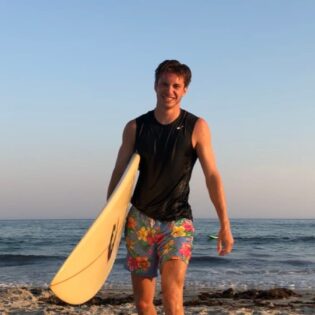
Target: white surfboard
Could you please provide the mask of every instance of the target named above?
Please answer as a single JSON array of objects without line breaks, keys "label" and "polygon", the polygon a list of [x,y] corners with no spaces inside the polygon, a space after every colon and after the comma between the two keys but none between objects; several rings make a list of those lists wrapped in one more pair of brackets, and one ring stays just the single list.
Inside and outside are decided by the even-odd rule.
[{"label": "white surfboard", "polygon": [[104,208],[78,244],[66,260],[53,279],[50,285],[51,290],[55,293],[57,297],[67,303],[75,305],[84,303],[90,299],[101,289],[111,270],[115,260],[122,234],[132,192],[139,164],[140,158],[139,154],[134,154],[131,159],[121,179]]}]

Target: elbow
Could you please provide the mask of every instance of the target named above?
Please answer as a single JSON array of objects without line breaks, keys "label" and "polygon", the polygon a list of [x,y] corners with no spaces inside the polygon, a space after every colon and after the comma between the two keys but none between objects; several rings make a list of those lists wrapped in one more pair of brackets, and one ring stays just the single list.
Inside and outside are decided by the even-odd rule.
[{"label": "elbow", "polygon": [[217,187],[221,185],[222,181],[221,182],[221,177],[218,171],[217,170],[210,173],[210,174],[206,176],[206,184],[209,190],[212,187]]}]

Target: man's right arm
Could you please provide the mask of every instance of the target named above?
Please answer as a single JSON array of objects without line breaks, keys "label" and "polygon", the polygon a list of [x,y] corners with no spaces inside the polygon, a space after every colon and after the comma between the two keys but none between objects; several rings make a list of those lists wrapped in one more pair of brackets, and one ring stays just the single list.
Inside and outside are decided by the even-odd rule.
[{"label": "man's right arm", "polygon": [[117,157],[115,165],[108,188],[107,195],[107,200],[114,190],[124,172],[129,161],[131,157],[135,150],[136,127],[136,120],[131,120],[133,121],[128,122],[124,129],[123,133],[122,142]]}]

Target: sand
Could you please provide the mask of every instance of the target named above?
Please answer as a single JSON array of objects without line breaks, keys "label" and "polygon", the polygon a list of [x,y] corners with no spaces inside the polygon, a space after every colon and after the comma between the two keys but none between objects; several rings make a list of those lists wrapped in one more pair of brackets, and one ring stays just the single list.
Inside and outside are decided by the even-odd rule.
[{"label": "sand", "polygon": [[[184,301],[186,315],[195,314],[203,315],[208,314],[218,315],[225,314],[232,314],[245,315],[253,314],[257,315],[262,314],[315,314],[315,292],[311,291],[298,292],[283,288],[275,288],[277,289],[260,290],[234,291],[232,288],[224,291],[217,291],[209,289],[192,290],[186,289]],[[132,292],[124,292],[117,290],[110,289],[102,290],[91,300],[83,305],[75,306],[68,305],[57,299],[48,288],[42,288],[17,286],[15,287],[0,287],[0,315],[13,314],[30,314],[35,315],[44,314],[105,314],[137,314],[133,301]],[[158,314],[163,314],[163,309],[161,305],[161,299],[158,293],[155,302],[157,308]]]}]

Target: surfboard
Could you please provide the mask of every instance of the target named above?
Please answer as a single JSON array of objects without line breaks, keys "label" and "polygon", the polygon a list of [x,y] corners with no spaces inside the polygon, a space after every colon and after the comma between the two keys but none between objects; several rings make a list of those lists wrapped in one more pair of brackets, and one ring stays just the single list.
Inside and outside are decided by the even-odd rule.
[{"label": "surfboard", "polygon": [[54,277],[50,284],[50,288],[58,298],[67,303],[75,305],[81,304],[89,300],[100,290],[107,278],[111,270],[115,260],[119,246],[129,205],[130,200],[134,185],[140,160],[140,156],[134,153],[123,175],[102,211],[95,220],[77,245],[70,254]]}]

